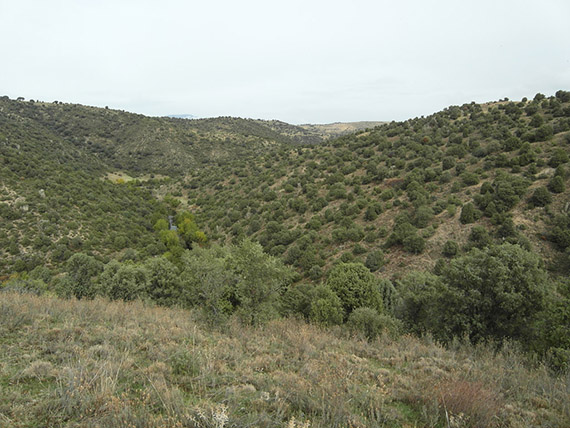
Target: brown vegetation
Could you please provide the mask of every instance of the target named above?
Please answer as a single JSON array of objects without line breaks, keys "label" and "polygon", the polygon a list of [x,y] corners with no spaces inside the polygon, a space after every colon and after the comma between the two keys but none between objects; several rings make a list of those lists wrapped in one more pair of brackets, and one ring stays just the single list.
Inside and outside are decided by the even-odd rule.
[{"label": "brown vegetation", "polygon": [[150,306],[140,302],[81,301],[3,293],[0,297],[0,343],[3,351],[0,357],[0,425],[12,427],[35,426],[138,427],[203,427],[274,426],[305,427],[453,426],[486,427],[569,426],[570,420],[569,377],[553,377],[543,366],[530,366],[516,350],[505,347],[498,353],[490,346],[478,346],[456,343],[446,349],[430,340],[405,336],[397,340],[383,337],[372,342],[350,337],[342,330],[326,330],[294,320],[279,320],[258,329],[231,322],[221,331],[207,329],[188,311]]}]

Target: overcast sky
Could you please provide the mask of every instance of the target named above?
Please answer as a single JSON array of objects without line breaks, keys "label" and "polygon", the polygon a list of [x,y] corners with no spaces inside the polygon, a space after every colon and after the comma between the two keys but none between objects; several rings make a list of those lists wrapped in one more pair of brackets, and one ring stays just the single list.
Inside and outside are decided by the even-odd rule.
[{"label": "overcast sky", "polygon": [[191,114],[201,117],[232,116],[282,120],[292,123],[321,123],[366,120],[401,120],[429,114],[450,105],[510,98],[515,100],[541,92],[551,96],[558,89],[570,90],[570,0],[444,0],[440,1],[296,0],[203,0],[0,0],[0,95],[47,101],[56,100],[121,109],[150,115]]}]

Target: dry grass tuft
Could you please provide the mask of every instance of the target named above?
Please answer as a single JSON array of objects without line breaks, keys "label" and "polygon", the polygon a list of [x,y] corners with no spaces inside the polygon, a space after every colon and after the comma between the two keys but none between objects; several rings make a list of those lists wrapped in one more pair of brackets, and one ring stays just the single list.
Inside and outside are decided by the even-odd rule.
[{"label": "dry grass tuft", "polygon": [[441,384],[436,390],[440,408],[444,412],[446,421],[449,426],[461,426],[477,428],[494,427],[498,425],[499,419],[498,417],[502,407],[502,400],[498,397],[496,393],[487,389],[480,382],[471,382],[463,380],[454,380]]}]

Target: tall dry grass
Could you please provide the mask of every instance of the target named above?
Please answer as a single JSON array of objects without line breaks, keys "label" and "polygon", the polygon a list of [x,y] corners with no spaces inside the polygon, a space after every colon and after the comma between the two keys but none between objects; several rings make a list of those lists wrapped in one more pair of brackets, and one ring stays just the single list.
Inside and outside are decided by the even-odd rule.
[{"label": "tall dry grass", "polygon": [[327,330],[295,320],[279,320],[258,328],[244,326],[235,320],[216,330],[204,326],[188,311],[150,306],[140,302],[123,302],[62,300],[51,297],[0,293],[0,387],[0,426],[171,427],[388,427],[392,426],[475,427],[570,426],[569,377],[555,377],[540,365],[530,366],[516,349],[508,347],[498,352],[491,346],[476,347],[463,343],[447,349],[429,339],[404,336],[396,340],[384,336],[373,342],[348,338],[343,330]]}]

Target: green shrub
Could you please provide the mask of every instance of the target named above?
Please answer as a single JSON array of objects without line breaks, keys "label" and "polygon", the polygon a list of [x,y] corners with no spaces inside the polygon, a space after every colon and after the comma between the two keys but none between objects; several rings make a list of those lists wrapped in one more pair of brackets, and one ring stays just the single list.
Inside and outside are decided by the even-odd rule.
[{"label": "green shrub", "polygon": [[364,265],[372,272],[374,272],[381,268],[385,264],[384,258],[384,254],[381,250],[377,250],[369,253],[367,256]]},{"label": "green shrub", "polygon": [[235,274],[237,281],[232,292],[235,303],[235,309],[244,323],[255,325],[262,323],[277,316],[277,301],[280,293],[284,291],[293,278],[293,272],[278,259],[263,252],[261,245],[246,239],[238,245],[230,247],[227,259],[227,267]]},{"label": "green shrub", "polygon": [[422,236],[416,235],[409,235],[403,239],[402,243],[405,250],[410,253],[415,254],[419,254],[423,252],[425,248],[426,244],[426,240]]},{"label": "green shrub", "polygon": [[565,191],[565,184],[563,178],[560,176],[555,176],[550,180],[548,184],[548,188],[551,192],[556,193],[561,193]]},{"label": "green shrub", "polygon": [[461,179],[463,183],[467,186],[472,186],[478,184],[479,180],[479,179],[478,175],[473,173],[467,172],[463,172],[461,175]]},{"label": "green shrub", "polygon": [[466,203],[462,208],[459,220],[463,224],[468,224],[473,223],[480,218],[481,214],[475,207],[472,203]]},{"label": "green shrub", "polygon": [[380,314],[374,309],[367,307],[361,307],[354,310],[350,315],[347,322],[347,325],[352,332],[363,334],[368,340],[372,340],[378,336],[382,331],[383,323]]},{"label": "green shrub", "polygon": [[148,288],[148,272],[144,266],[138,265],[131,263],[120,263],[113,260],[106,265],[100,279],[101,285],[101,289],[111,300],[122,300],[127,301],[146,297],[146,291]]},{"label": "green shrub", "polygon": [[340,299],[346,316],[350,314],[356,308],[365,306],[370,307],[381,313],[383,308],[382,296],[378,285],[378,281],[370,271],[370,270],[360,263],[341,263],[333,267],[329,273],[326,284]]},{"label": "green shrub", "polygon": [[437,317],[440,312],[440,298],[447,289],[439,277],[431,273],[425,272],[412,271],[402,279],[398,281],[399,300],[395,310],[396,314],[402,321],[408,331],[417,334],[422,334],[429,331],[434,332],[439,336],[439,321]]},{"label": "green shrub", "polygon": [[446,257],[452,257],[456,255],[459,251],[459,246],[456,241],[449,240],[445,242],[445,243],[442,250],[442,254]]},{"label": "green shrub", "polygon": [[341,300],[330,288],[324,285],[319,285],[314,288],[312,295],[310,314],[311,321],[324,325],[333,325],[342,324],[344,317],[344,312]]},{"label": "green shrub", "polygon": [[552,197],[550,193],[546,187],[541,186],[541,187],[536,188],[529,200],[530,204],[536,207],[540,207],[548,205],[552,202]]},{"label": "green shrub", "polygon": [[158,304],[170,306],[182,302],[183,295],[178,268],[164,257],[149,258],[144,264],[148,274],[148,279],[147,288],[144,293]]},{"label": "green shrub", "polygon": [[569,157],[567,152],[564,150],[560,148],[559,148],[555,150],[548,163],[551,167],[555,168],[569,161]]},{"label": "green shrub", "polygon": [[93,298],[97,292],[97,277],[103,270],[103,264],[91,256],[81,253],[77,253],[68,259],[65,266],[65,270],[67,273],[67,277],[59,283],[58,294],[63,297],[75,297],[79,299],[84,298]]},{"label": "green shrub", "polygon": [[453,259],[443,270],[441,277],[449,291],[440,294],[439,312],[440,316],[439,326],[448,338],[466,334],[475,341],[487,338],[508,338],[521,339],[530,338],[534,321],[545,305],[545,297],[549,289],[546,272],[542,269],[540,258],[535,254],[522,249],[519,245],[504,244],[483,249],[474,249],[464,256]]}]

